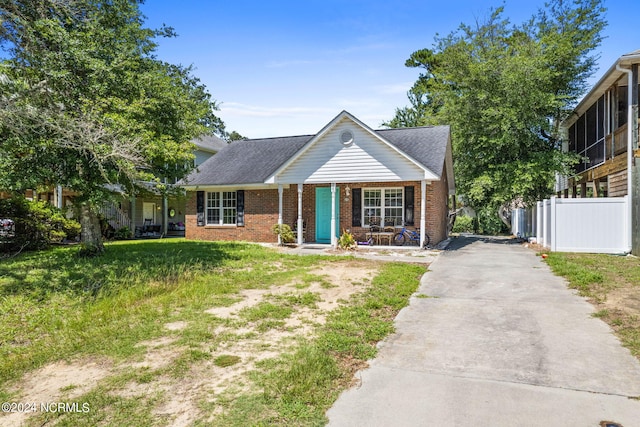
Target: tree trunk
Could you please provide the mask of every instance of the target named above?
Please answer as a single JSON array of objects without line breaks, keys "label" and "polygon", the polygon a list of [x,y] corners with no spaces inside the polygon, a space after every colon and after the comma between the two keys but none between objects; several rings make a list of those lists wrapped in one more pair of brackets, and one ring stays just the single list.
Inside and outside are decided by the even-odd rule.
[{"label": "tree trunk", "polygon": [[83,202],[80,206],[81,241],[84,246],[86,251],[92,252],[98,254],[104,251],[100,222],[96,213],[92,208],[90,202]]}]

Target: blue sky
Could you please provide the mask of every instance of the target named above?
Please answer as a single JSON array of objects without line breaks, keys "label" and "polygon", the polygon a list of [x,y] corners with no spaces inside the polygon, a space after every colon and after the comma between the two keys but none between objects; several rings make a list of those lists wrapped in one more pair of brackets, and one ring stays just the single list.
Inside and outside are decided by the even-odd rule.
[{"label": "blue sky", "polygon": [[[419,70],[404,67],[404,62],[413,51],[433,46],[435,34],[446,35],[463,23],[471,24],[488,16],[490,8],[502,5],[500,0],[401,1],[391,0],[344,1],[334,0],[262,1],[149,0],[141,6],[149,27],[158,27],[164,23],[175,28],[178,38],[159,40],[158,58],[169,62],[195,66],[195,72],[221,106],[218,114],[225,122],[229,131],[235,130],[250,138],[316,133],[342,110],[347,110],[373,128],[379,128],[384,120],[392,118],[396,108],[407,104],[406,93],[418,76]],[[609,24],[604,33],[606,38],[600,51],[600,69],[593,78],[594,82],[623,54],[640,48],[639,26],[640,0],[612,0],[606,3]],[[544,4],[544,0],[526,1],[505,0],[505,17],[518,24],[530,17]]]}]

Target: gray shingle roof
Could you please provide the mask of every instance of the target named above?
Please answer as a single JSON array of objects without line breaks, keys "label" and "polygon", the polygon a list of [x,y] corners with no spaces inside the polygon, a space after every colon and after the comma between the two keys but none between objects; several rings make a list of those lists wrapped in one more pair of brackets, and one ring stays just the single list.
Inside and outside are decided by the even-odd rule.
[{"label": "gray shingle roof", "polygon": [[226,147],[228,143],[220,138],[214,135],[203,135],[202,137],[196,138],[191,141],[199,148],[209,151],[217,152]]},{"label": "gray shingle roof", "polygon": [[[201,165],[180,184],[186,185],[219,185],[252,184],[262,183],[315,136],[313,135],[296,136],[261,139],[254,139],[238,141],[229,144]],[[390,143],[437,175],[441,177],[444,166],[449,134],[449,126],[423,127],[379,130],[375,132]]]},{"label": "gray shingle roof", "polygon": [[307,143],[314,135],[244,140],[233,142],[199,166],[197,171],[190,174],[182,183],[189,185],[224,185],[262,183],[280,166]]},{"label": "gray shingle roof", "polygon": [[438,176],[442,176],[450,130],[450,126],[429,126],[425,127],[404,128],[381,130],[376,130],[375,132],[406,154],[414,159]]}]

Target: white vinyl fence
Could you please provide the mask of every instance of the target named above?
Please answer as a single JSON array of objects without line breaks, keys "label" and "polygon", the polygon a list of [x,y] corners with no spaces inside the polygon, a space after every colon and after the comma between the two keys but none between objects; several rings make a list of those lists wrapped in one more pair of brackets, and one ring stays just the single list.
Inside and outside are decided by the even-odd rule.
[{"label": "white vinyl fence", "polygon": [[524,237],[534,237],[537,243],[549,248],[553,251],[574,252],[605,253],[624,253],[629,251],[627,196],[611,198],[588,198],[574,199],[554,197],[537,202],[536,208],[512,210],[512,234]]}]

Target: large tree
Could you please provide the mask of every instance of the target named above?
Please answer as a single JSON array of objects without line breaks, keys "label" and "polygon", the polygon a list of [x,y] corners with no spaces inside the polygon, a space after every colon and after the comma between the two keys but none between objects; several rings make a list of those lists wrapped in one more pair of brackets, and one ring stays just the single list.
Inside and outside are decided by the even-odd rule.
[{"label": "large tree", "polygon": [[183,177],[188,173],[193,157],[192,137],[208,133],[224,133],[224,125],[213,113],[217,106],[190,68],[159,61],[155,55],[157,37],[174,37],[173,29],[166,27],[156,30],[145,28],[137,0],[0,0],[0,43],[6,58],[0,66],[0,188],[17,192],[57,184],[75,190],[79,195],[83,240],[100,251],[102,247],[94,206],[110,196],[114,184],[129,192],[135,191],[140,182]]},{"label": "large tree", "polygon": [[395,116],[387,125],[397,127],[446,123],[452,125],[456,180],[459,191],[475,209],[495,213],[498,207],[516,202],[530,202],[550,194],[556,173],[567,173],[573,160],[558,150],[561,138],[559,124],[569,113],[586,88],[588,79],[595,70],[597,57],[593,53],[602,40],[601,32],[606,24],[603,18],[604,9],[601,0],[553,0],[525,23],[516,26],[503,16],[504,8],[493,9],[487,20],[470,25],[461,25],[458,30],[444,37],[436,37],[434,48],[415,51],[406,62],[407,67],[418,67],[424,69],[409,93],[410,106],[397,110]]}]

